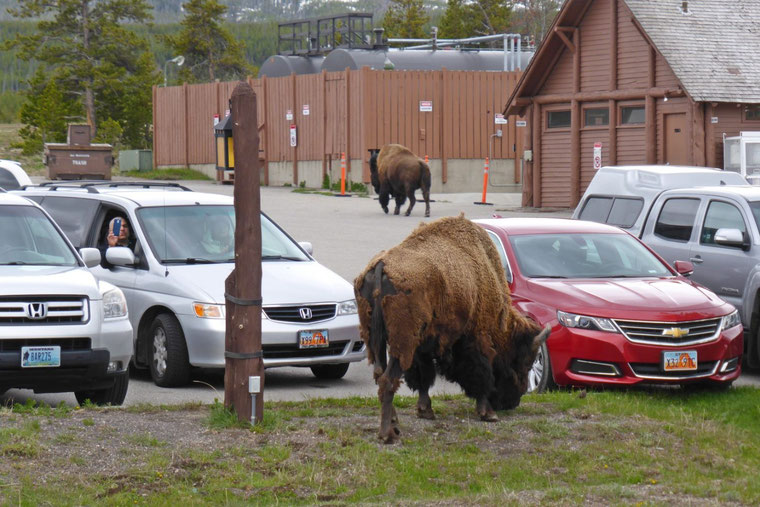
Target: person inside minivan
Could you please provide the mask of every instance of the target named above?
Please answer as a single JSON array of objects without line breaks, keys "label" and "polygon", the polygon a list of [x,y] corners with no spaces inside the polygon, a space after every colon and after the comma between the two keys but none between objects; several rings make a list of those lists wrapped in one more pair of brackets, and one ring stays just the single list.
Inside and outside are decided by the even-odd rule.
[{"label": "person inside minivan", "polygon": [[104,243],[103,241],[99,246],[101,253],[101,266],[108,269],[113,266],[106,260],[106,250],[111,247],[120,246],[127,247],[134,252],[136,240],[131,230],[129,223],[124,217],[116,216],[109,221]]}]

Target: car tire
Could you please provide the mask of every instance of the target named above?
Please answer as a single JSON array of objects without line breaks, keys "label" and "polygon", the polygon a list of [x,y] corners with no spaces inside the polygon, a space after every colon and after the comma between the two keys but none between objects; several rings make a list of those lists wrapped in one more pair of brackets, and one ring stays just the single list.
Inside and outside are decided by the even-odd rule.
[{"label": "car tire", "polygon": [[151,377],[156,385],[162,387],[173,387],[185,385],[189,382],[190,374],[190,367],[187,349],[183,332],[179,323],[173,315],[166,313],[162,313],[155,317],[150,328],[148,345],[150,353],[150,365]]},{"label": "car tire", "polygon": [[350,363],[341,363],[337,364],[333,364],[317,365],[311,366],[311,370],[314,376],[319,379],[330,380],[334,380],[342,378],[348,371]]},{"label": "car tire", "polygon": [[554,382],[550,358],[546,341],[540,347],[533,365],[529,373],[528,382],[528,392],[542,393],[549,390],[553,390],[557,388],[556,382]]},{"label": "car tire", "polygon": [[79,405],[84,405],[87,400],[96,405],[100,406],[109,404],[114,406],[118,406],[122,405],[127,393],[129,381],[129,372],[126,371],[115,375],[113,384],[110,388],[97,390],[89,390],[75,391],[75,396]]}]

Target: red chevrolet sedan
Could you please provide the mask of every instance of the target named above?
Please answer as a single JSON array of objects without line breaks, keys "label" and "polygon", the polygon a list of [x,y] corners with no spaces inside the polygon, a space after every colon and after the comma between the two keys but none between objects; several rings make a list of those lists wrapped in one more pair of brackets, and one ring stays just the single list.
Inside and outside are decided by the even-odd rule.
[{"label": "red chevrolet sedan", "polygon": [[539,353],[530,375],[530,390],[542,391],[557,385],[630,385],[642,383],[673,384],[703,383],[727,387],[740,375],[743,346],[743,331],[738,313],[733,306],[685,277],[693,268],[692,263],[677,261],[675,270],[634,236],[615,227],[585,221],[545,218],[507,218],[474,221],[486,230],[497,247],[506,271],[514,306],[541,325],[550,324],[553,332]]}]

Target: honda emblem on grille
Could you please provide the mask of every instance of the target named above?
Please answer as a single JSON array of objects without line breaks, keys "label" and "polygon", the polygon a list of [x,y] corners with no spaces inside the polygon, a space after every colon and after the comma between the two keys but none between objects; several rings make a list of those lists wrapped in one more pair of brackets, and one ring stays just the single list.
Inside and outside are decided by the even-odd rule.
[{"label": "honda emblem on grille", "polygon": [[665,329],[661,332],[663,336],[669,336],[677,339],[689,334],[689,329],[675,328]]},{"label": "honda emblem on grille", "polygon": [[47,307],[46,303],[27,303],[25,310],[26,316],[30,319],[35,320],[39,320],[44,319],[47,315]]},{"label": "honda emblem on grille", "polygon": [[300,316],[303,320],[310,320],[312,317],[312,312],[311,308],[305,307],[301,307],[303,308],[299,308],[299,312]]}]

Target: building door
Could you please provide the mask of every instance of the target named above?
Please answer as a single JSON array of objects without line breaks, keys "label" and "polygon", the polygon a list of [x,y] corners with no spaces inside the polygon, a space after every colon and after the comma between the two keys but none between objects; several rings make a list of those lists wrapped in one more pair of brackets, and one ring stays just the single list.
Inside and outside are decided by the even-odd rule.
[{"label": "building door", "polygon": [[687,150],[686,113],[671,113],[663,115],[664,131],[664,147],[663,162],[667,164],[676,165],[688,165],[689,159]]}]

